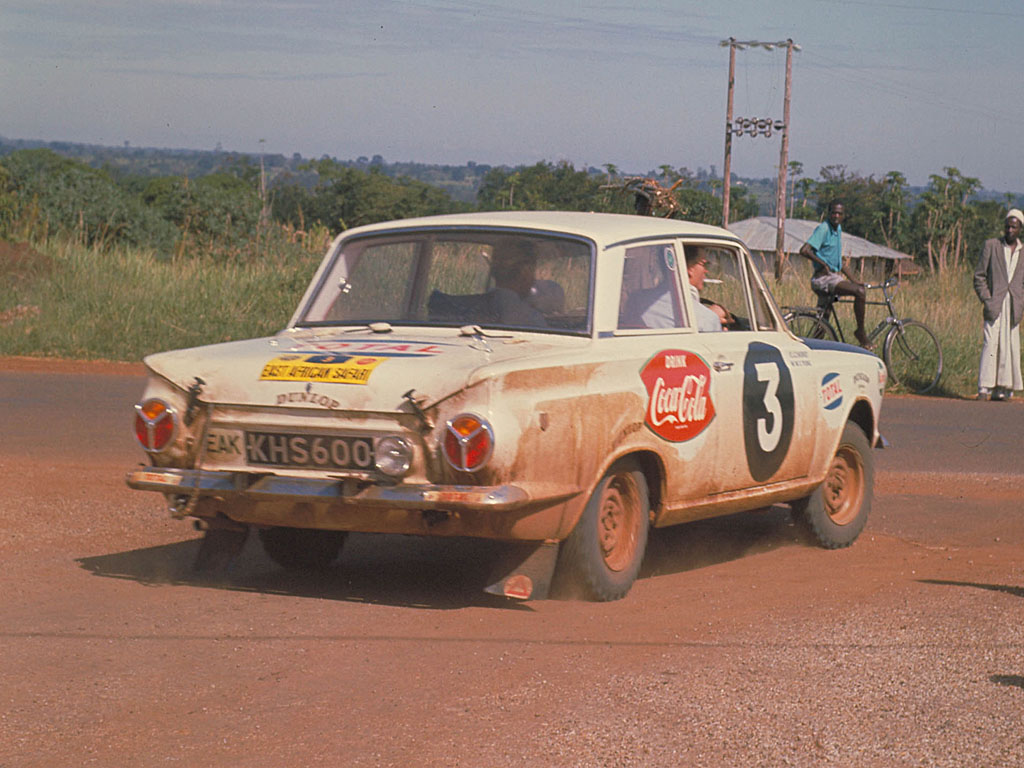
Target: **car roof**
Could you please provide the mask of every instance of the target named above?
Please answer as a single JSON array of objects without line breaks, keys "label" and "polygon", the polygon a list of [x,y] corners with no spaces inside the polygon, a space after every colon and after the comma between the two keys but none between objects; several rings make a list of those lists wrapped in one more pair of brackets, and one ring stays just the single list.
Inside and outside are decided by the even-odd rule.
[{"label": "car roof", "polygon": [[637,215],[588,212],[542,211],[499,211],[443,215],[384,222],[357,227],[342,234],[345,238],[399,229],[479,227],[493,227],[540,230],[586,237],[606,246],[615,243],[650,238],[695,236],[739,241],[738,237],[723,228],[689,221]]}]

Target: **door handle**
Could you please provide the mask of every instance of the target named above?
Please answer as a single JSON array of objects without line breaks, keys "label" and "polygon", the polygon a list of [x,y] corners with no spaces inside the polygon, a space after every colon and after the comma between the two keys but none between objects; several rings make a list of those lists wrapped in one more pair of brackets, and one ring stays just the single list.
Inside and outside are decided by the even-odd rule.
[{"label": "door handle", "polygon": [[716,372],[726,371],[731,369],[735,363],[728,361],[720,361],[722,360],[713,362],[713,367]]}]

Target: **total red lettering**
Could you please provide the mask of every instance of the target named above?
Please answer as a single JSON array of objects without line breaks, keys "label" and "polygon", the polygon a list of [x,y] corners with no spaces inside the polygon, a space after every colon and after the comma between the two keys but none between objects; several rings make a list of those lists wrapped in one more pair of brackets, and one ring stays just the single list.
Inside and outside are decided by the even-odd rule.
[{"label": "total red lettering", "polygon": [[404,343],[394,343],[390,344],[378,342],[349,342],[336,341],[332,342],[320,342],[309,346],[318,351],[334,351],[370,353],[396,353],[422,355],[431,355],[440,354],[445,350],[437,345],[420,345]]}]

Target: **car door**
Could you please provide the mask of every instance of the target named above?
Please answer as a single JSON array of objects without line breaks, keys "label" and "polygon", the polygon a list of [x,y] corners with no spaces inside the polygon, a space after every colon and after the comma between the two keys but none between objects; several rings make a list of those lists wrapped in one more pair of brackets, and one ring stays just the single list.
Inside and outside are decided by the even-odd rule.
[{"label": "car door", "polygon": [[[614,346],[615,364],[608,368],[608,376],[631,382],[635,405],[629,428],[639,431],[639,440],[662,459],[665,469],[665,507],[682,506],[720,491],[720,477],[716,470],[719,447],[720,420],[711,391],[711,372],[708,349],[693,320],[693,309],[687,298],[685,263],[681,258],[681,246],[675,239],[631,245],[624,249],[617,328],[604,342]],[[595,387],[609,386],[595,378]]]},{"label": "car door", "polygon": [[701,302],[720,304],[732,318],[723,332],[699,334],[707,345],[712,379],[711,391],[719,417],[718,490],[725,492],[782,482],[806,475],[810,466],[820,414],[818,390],[807,347],[786,332],[774,304],[746,251],[738,246],[696,242],[684,243],[687,260],[704,259],[708,262],[707,275],[699,293]]}]

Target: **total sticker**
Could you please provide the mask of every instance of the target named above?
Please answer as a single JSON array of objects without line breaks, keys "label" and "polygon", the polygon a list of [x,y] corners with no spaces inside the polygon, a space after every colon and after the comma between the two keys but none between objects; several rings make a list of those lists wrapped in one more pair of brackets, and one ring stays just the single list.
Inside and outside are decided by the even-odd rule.
[{"label": "total sticker", "polygon": [[822,380],[821,385],[821,397],[823,407],[827,410],[835,410],[841,406],[843,398],[843,392],[839,375],[840,374],[832,372],[825,375]]}]

